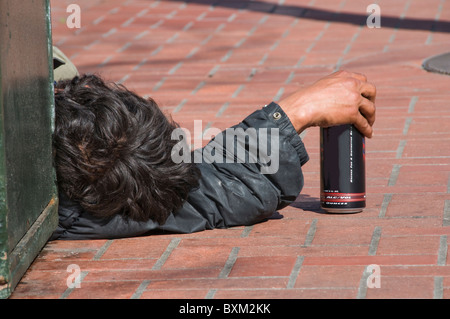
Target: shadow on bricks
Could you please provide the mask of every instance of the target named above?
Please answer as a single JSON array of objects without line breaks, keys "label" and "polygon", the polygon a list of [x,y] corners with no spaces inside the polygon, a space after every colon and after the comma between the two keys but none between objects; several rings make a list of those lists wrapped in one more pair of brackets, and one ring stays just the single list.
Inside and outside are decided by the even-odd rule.
[{"label": "shadow on bricks", "polygon": [[[367,14],[360,14],[340,12],[303,6],[278,4],[261,1],[245,0],[236,1],[222,0],[189,0],[188,2],[205,5],[211,5],[215,7],[219,7],[239,10],[244,9],[256,12],[296,17],[306,19],[329,22],[346,23],[359,26],[366,24]],[[388,28],[412,30],[423,30],[428,31],[432,28],[441,32],[450,32],[450,21],[437,21],[432,19],[405,18],[383,15],[382,20],[382,26]],[[186,2],[183,0],[168,0],[174,2]]]}]

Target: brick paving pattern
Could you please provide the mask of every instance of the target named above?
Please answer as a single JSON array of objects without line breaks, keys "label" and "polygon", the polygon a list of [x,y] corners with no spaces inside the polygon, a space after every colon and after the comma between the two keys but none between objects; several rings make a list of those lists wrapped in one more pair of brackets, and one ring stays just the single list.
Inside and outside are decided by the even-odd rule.
[{"label": "brick paving pattern", "polygon": [[[367,142],[367,207],[363,213],[351,215],[326,215],[319,209],[319,129],[311,128],[302,136],[311,159],[304,167],[305,186],[296,203],[278,213],[284,217],[252,226],[210,231],[185,235],[163,235],[115,240],[57,241],[48,243],[17,287],[11,298],[373,298],[450,298],[450,265],[448,254],[450,221],[450,77],[423,71],[421,62],[428,57],[450,51],[450,0],[378,0],[381,11],[381,28],[367,28],[366,23],[368,0],[257,0],[253,1],[213,0],[166,1],[120,0],[52,0],[53,40],[73,61],[81,72],[96,72],[108,79],[120,82],[142,95],[153,97],[181,126],[193,130],[195,120],[202,120],[203,131],[195,137],[203,144],[207,142],[206,128],[224,129],[238,122],[254,110],[336,70],[343,69],[365,73],[378,89],[375,136]],[[74,1],[81,6],[81,29],[70,29],[66,26],[67,6]],[[67,267],[74,263],[80,267],[81,288],[69,288]],[[373,286],[370,265],[378,265],[379,288]]]}]

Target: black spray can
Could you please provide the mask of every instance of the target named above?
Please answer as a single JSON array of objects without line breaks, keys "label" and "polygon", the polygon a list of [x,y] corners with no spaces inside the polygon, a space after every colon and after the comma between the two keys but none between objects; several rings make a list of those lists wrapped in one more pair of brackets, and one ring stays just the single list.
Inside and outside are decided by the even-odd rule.
[{"label": "black spray can", "polygon": [[320,135],[321,147],[320,151],[321,187],[321,207],[326,211],[330,213],[354,213],[361,212],[366,205],[365,178],[365,137],[352,125],[341,125],[338,126],[320,129]]}]

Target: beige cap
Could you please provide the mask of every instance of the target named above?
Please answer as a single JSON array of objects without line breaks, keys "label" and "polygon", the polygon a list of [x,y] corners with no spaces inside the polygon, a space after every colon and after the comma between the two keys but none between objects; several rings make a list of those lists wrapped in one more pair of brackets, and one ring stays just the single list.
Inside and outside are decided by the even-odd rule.
[{"label": "beige cap", "polygon": [[54,46],[53,47],[53,61],[54,77],[54,81],[73,79],[74,77],[79,75],[78,71],[73,63],[67,57],[61,50]]}]

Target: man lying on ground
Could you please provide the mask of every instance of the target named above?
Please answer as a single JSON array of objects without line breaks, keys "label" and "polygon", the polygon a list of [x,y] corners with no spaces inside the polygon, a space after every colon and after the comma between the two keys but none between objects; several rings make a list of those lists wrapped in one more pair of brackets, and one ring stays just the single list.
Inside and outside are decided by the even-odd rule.
[{"label": "man lying on ground", "polygon": [[54,134],[55,162],[59,192],[59,225],[51,239],[89,239],[130,237],[165,232],[188,233],[211,229],[255,224],[269,218],[277,211],[295,201],[303,186],[302,166],[308,161],[308,155],[299,134],[310,126],[326,127],[343,124],[352,124],[367,137],[372,137],[375,118],[375,88],[362,74],[339,71],[295,92],[277,103],[272,102],[251,114],[240,123],[215,136],[205,147],[190,154],[184,146],[188,143],[175,122],[165,116],[153,99],[145,99],[119,85],[104,82],[100,77],[93,75],[77,76],[70,80],[59,81],[55,86],[56,128]]}]

